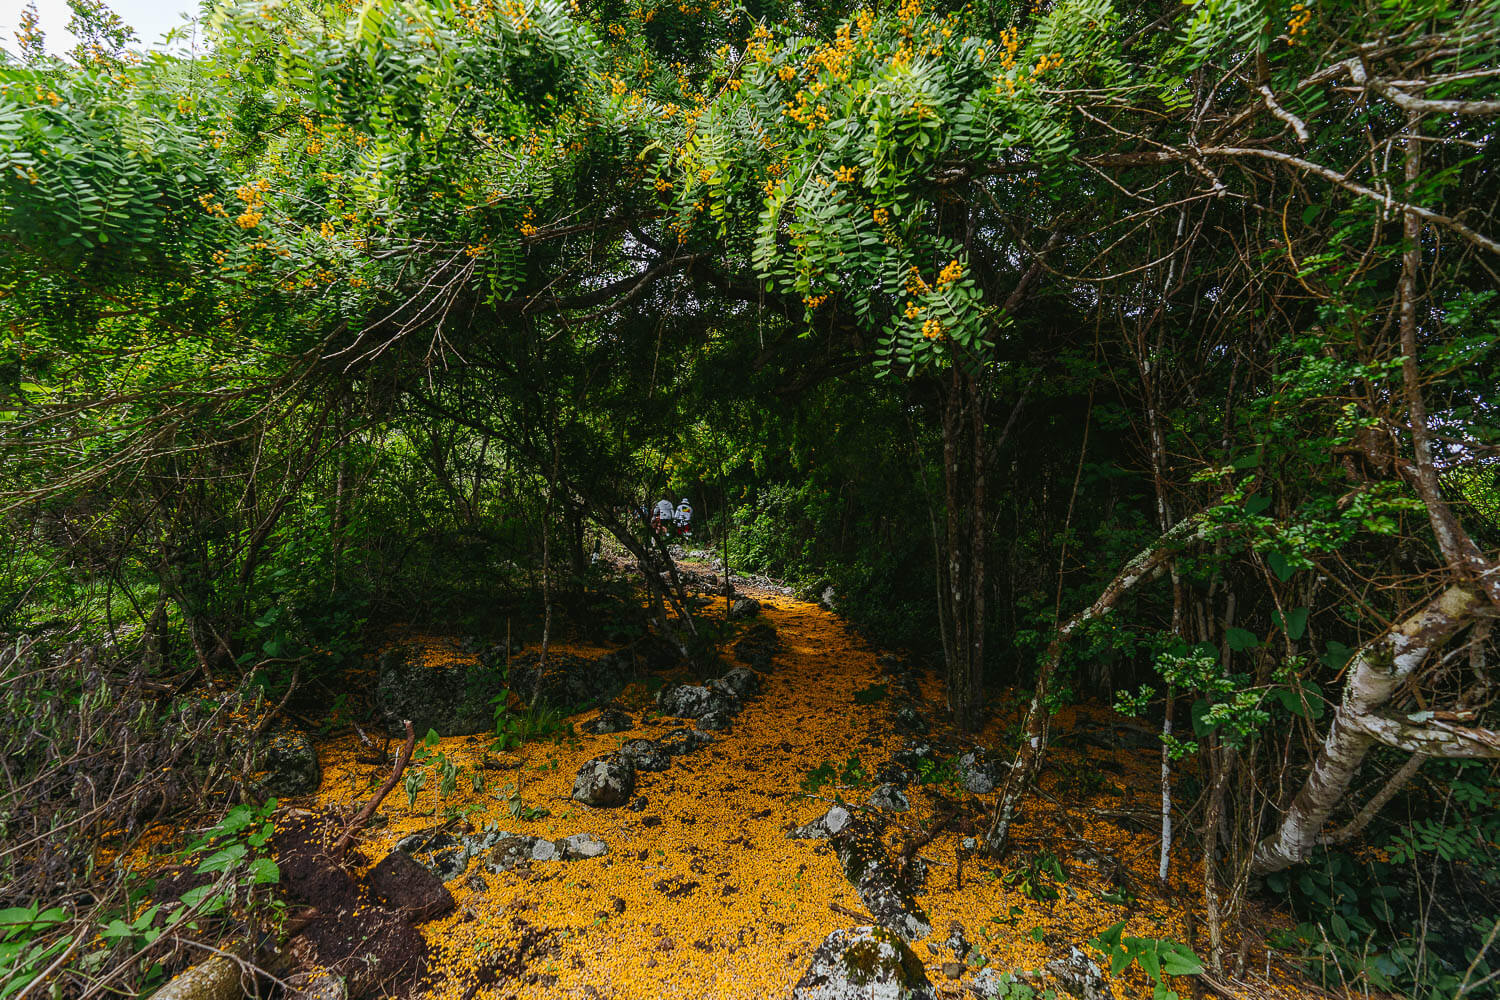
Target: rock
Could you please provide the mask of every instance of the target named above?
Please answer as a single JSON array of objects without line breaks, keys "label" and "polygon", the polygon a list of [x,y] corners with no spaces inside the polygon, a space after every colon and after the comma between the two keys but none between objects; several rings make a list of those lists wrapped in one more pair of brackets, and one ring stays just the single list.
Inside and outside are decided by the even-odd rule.
[{"label": "rock", "polygon": [[626,808],[633,812],[642,812],[648,807],[648,800],[643,796],[636,796],[629,804]]},{"label": "rock", "polygon": [[833,931],[814,951],[807,970],[793,989],[792,1000],[935,1000],[936,996],[920,961],[905,942],[883,927],[863,926]]},{"label": "rock", "polygon": [[930,725],[920,712],[913,706],[909,704],[900,704],[893,710],[892,719],[897,731],[907,735],[924,735],[929,731]]},{"label": "rock", "polygon": [[836,594],[833,586],[829,585],[824,588],[819,596],[819,601],[823,606],[829,610],[836,610]]},{"label": "rock", "polygon": [[613,708],[605,708],[594,718],[580,725],[580,729],[584,732],[594,734],[607,734],[627,731],[634,728],[634,722],[630,716],[621,710]]},{"label": "rock", "polygon": [[823,815],[787,834],[788,839],[822,839],[830,837],[845,829],[853,819],[848,810],[840,805],[834,804]]},{"label": "rock", "polygon": [[712,711],[695,721],[696,728],[707,731],[728,731],[732,724],[732,715],[724,711]]},{"label": "rock", "polygon": [[888,811],[899,812],[908,811],[911,807],[909,799],[895,784],[887,783],[878,786],[870,795],[868,801],[872,807]]},{"label": "rock", "polygon": [[832,837],[832,845],[848,879],[867,909],[880,925],[908,942],[918,940],[931,932],[931,927],[915,900],[910,886],[902,882],[895,867],[888,858],[875,828],[865,822],[856,820],[850,823]]},{"label": "rock", "polygon": [[1076,946],[1070,948],[1068,956],[1048,961],[1043,967],[1043,971],[1054,978],[1062,989],[1080,1000],[1115,1000],[1115,994],[1104,978],[1101,968]]},{"label": "rock", "polygon": [[270,733],[265,742],[262,762],[264,773],[256,783],[267,795],[290,797],[313,794],[318,790],[321,780],[321,770],[315,746],[307,734],[297,729],[276,729]]},{"label": "rock", "polygon": [[945,977],[950,980],[958,980],[963,974],[965,967],[962,962],[954,961],[946,961],[942,963],[941,969]]},{"label": "rock", "polygon": [[623,744],[617,752],[618,758],[638,771],[665,771],[671,766],[671,755],[655,742],[647,739],[634,739]]},{"label": "rock", "polygon": [[761,613],[761,604],[753,598],[742,598],[732,603],[729,615],[731,620],[741,620],[756,617]]},{"label": "rock", "polygon": [[717,690],[726,691],[735,698],[741,700],[747,699],[759,691],[760,687],[760,679],[756,674],[746,667],[737,667],[732,669],[715,681],[711,682],[710,686]]},{"label": "rock", "polygon": [[533,852],[539,838],[527,836],[509,836],[499,840],[490,847],[483,868],[492,873],[508,872],[520,865],[528,863],[533,860]]},{"label": "rock", "polygon": [[604,841],[589,833],[572,834],[555,842],[564,860],[570,860],[592,858],[602,856],[608,853],[608,846]]},{"label": "rock", "polygon": [[950,923],[950,932],[948,937],[943,943],[941,947],[945,949],[959,962],[963,962],[971,951],[971,946],[966,937],[962,924],[956,920]]},{"label": "rock", "polygon": [[914,772],[921,773],[923,763],[930,768],[936,763],[936,753],[930,745],[924,742],[909,742],[893,755],[894,761],[902,767]]},{"label": "rock", "polygon": [[473,852],[460,838],[440,827],[434,827],[407,836],[397,841],[392,851],[407,854],[443,882],[453,881],[465,872]]},{"label": "rock", "polygon": [[612,757],[594,758],[585,763],[578,772],[573,786],[572,797],[579,802],[592,806],[605,807],[619,806],[629,800],[635,784],[635,770],[629,764]]},{"label": "rock", "polygon": [[430,665],[417,661],[402,651],[393,651],[380,657],[376,693],[381,716],[390,735],[404,735],[402,719],[410,719],[419,738],[430,729],[444,736],[471,735],[494,730],[492,698],[507,688],[501,672],[478,662]]},{"label": "rock", "polygon": [[549,650],[546,668],[541,667],[539,653],[512,660],[509,676],[512,688],[531,704],[539,703],[563,709],[574,708],[606,701],[616,696],[634,676],[635,670],[631,657],[624,653],[610,653],[590,658]]},{"label": "rock", "polygon": [[397,850],[390,853],[370,871],[368,878],[369,885],[376,895],[389,905],[408,912],[414,922],[432,919],[450,912],[455,907],[455,900],[440,878],[405,852]]},{"label": "rock", "polygon": [[712,712],[735,711],[738,707],[737,700],[730,691],[716,689],[699,685],[669,685],[657,693],[657,704],[663,714],[680,718],[700,718]]},{"label": "rock", "polygon": [[555,860],[560,857],[560,852],[556,845],[550,840],[538,838],[531,845],[530,857],[531,861],[543,862]]},{"label": "rock", "polygon": [[958,761],[959,778],[965,789],[974,794],[986,794],[994,792],[1004,778],[1004,766],[982,749],[976,749],[961,756]]},{"label": "rock", "polygon": [[672,730],[656,740],[658,746],[672,756],[678,756],[694,752],[712,742],[714,737],[708,733],[683,727]]}]

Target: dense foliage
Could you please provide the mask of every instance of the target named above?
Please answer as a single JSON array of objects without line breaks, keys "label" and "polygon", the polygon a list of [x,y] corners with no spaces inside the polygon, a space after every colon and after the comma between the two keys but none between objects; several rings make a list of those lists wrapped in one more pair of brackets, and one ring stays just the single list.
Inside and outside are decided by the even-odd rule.
[{"label": "dense foliage", "polygon": [[[98,3],[72,0],[81,46],[61,59],[30,28],[0,67],[0,454],[5,524],[0,629],[60,644],[74,632],[131,653],[109,659],[129,682],[175,697],[199,682],[278,699],[298,685],[328,685],[366,644],[369,619],[450,620],[491,636],[546,629],[556,603],[619,639],[645,627],[626,600],[607,601],[590,554],[599,537],[643,571],[653,628],[691,658],[713,645],[659,566],[642,508],[662,494],[695,499],[698,540],[739,566],[788,578],[871,630],[941,664],[954,719],[975,727],[1004,687],[1036,684],[991,846],[1002,850],[1010,809],[1042,767],[1052,710],[1073,697],[1104,697],[1162,730],[1164,771],[1181,779],[1163,818],[1188,828],[1204,859],[1212,967],[1234,963],[1234,918],[1266,873],[1307,923],[1297,947],[1377,986],[1446,997],[1494,972],[1493,904],[1428,943],[1383,891],[1399,878],[1338,852],[1360,835],[1390,848],[1407,878],[1490,885],[1499,867],[1483,812],[1495,796],[1491,619],[1500,603],[1499,178],[1500,4],[1449,0],[1113,2],[1098,0],[848,6],[714,0],[403,0],[204,3],[204,47],[186,56],[141,49]],[[82,704],[118,682],[55,676]],[[1360,809],[1376,793],[1408,816],[1390,825]],[[1403,666],[1382,645],[1395,636],[1422,654]],[[1330,820],[1349,833],[1312,850]]]}]

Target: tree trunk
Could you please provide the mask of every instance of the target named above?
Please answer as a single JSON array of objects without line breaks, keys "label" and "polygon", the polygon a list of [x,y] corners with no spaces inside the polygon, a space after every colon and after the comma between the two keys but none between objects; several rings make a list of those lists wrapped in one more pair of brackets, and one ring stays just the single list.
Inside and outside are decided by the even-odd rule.
[{"label": "tree trunk", "polygon": [[1305,859],[1318,840],[1325,821],[1342,800],[1363,759],[1377,738],[1372,719],[1430,654],[1475,620],[1487,603],[1470,587],[1451,587],[1414,614],[1359,649],[1349,667],[1342,698],[1313,767],[1276,830],[1256,846],[1251,869],[1256,875],[1282,870]]}]

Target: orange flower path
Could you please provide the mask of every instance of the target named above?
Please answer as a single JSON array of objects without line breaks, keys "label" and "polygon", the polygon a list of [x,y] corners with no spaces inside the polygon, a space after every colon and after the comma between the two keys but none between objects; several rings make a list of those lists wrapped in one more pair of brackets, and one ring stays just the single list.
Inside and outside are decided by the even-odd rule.
[{"label": "orange flower path", "polygon": [[[829,611],[791,598],[758,595],[783,644],[774,669],[726,734],[662,772],[637,774],[637,793],[648,800],[644,811],[588,808],[568,797],[579,765],[634,738],[659,736],[681,722],[651,718],[646,692],[631,688],[622,700],[639,724],[629,732],[530,744],[512,758],[513,769],[482,769],[489,737],[448,737],[436,748],[461,769],[457,789],[439,802],[436,775],[430,775],[411,810],[399,786],[385,802],[389,825],[368,835],[362,850],[368,861],[379,860],[400,837],[440,821],[447,807],[469,808],[469,823],[551,838],[588,831],[608,842],[607,856],[491,875],[477,859],[449,886],[459,903],[453,915],[421,925],[434,950],[432,1000],[531,998],[770,1000],[788,996],[814,949],[831,930],[859,923],[831,906],[865,912],[826,841],[787,840],[786,831],[823,813],[834,794],[861,805],[869,788],[802,790],[808,770],[827,760],[837,766],[856,756],[871,773],[902,745],[889,726],[887,703],[857,704],[854,692],[884,681],[873,650]],[[943,977],[941,944],[957,921],[976,951],[998,970],[1030,970],[1128,916],[1128,934],[1186,940],[1182,904],[1140,890],[1154,881],[1156,837],[1076,814],[1063,823],[1054,804],[1034,797],[1006,866],[964,862],[962,889],[956,887],[957,832],[943,832],[920,852],[932,864],[918,900],[935,930],[914,948],[940,991],[958,990]],[[1091,748],[1054,753],[1045,786],[1062,799],[1070,781],[1087,781],[1090,803],[1109,809],[1154,809],[1158,753]],[[350,737],[322,747],[324,777],[318,803],[337,806],[361,802],[387,772],[354,759],[360,746]],[[1078,829],[1129,868],[1140,899],[1132,909],[1104,901],[1108,877],[1068,853]],[[1069,872],[1056,901],[1035,901],[1002,877],[1035,851],[1054,850]],[[959,792],[914,784],[907,790],[914,810],[892,818],[912,832],[934,812],[930,791]],[[1114,982],[1121,999],[1151,994],[1145,977],[1132,968]],[[476,987],[474,972],[487,963],[525,971]],[[525,806],[550,812],[531,821],[513,818],[509,797],[516,783]],[[1005,748],[1004,720],[996,720],[975,742]],[[1307,996],[1261,982],[1255,996]],[[1069,710],[1057,724],[1065,733],[1083,710]],[[929,704],[941,705],[936,680],[927,681]],[[484,790],[472,791],[474,773],[484,775]],[[1181,885],[1201,899],[1201,885]],[[1197,868],[1183,855],[1177,869]],[[469,884],[477,872],[485,888]]]}]

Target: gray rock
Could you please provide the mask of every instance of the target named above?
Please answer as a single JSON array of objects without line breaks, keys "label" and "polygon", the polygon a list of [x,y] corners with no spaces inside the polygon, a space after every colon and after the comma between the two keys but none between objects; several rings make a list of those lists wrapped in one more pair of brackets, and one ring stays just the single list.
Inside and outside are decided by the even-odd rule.
[{"label": "gray rock", "polygon": [[680,718],[700,718],[712,712],[735,711],[738,706],[732,692],[699,685],[669,685],[657,693],[657,704],[663,714]]},{"label": "gray rock", "polygon": [[752,598],[743,598],[733,602],[729,614],[730,620],[739,620],[751,618],[758,616],[762,610],[759,602]]},{"label": "gray rock", "polygon": [[883,927],[862,926],[835,930],[815,949],[807,970],[793,989],[792,1000],[935,1000],[936,995],[921,962],[904,941]]},{"label": "gray rock", "polygon": [[608,846],[604,841],[589,833],[579,833],[562,838],[556,842],[564,860],[570,860],[592,858],[602,856],[608,853]]},{"label": "gray rock", "polygon": [[484,868],[491,873],[498,873],[510,871],[520,865],[528,863],[533,859],[532,855],[539,838],[528,836],[511,836],[500,839],[491,846],[484,861]]},{"label": "gray rock", "polygon": [[444,736],[470,735],[494,730],[492,700],[506,685],[501,672],[479,662],[433,665],[418,662],[400,650],[382,655],[379,662],[376,696],[384,726],[391,735],[403,735],[402,719],[410,719],[419,738],[430,729]]},{"label": "gray rock", "polygon": [[615,697],[635,675],[633,660],[627,653],[608,653],[593,659],[549,650],[546,668],[541,667],[539,653],[512,659],[509,676],[511,687],[530,703],[541,703],[560,708],[570,708],[603,702]]},{"label": "gray rock", "polygon": [[870,795],[868,801],[872,807],[888,811],[899,812],[906,812],[912,807],[908,798],[895,784],[887,783],[878,786]]},{"label": "gray rock", "polygon": [[852,820],[852,816],[847,809],[835,803],[821,816],[787,834],[788,839],[823,839],[833,836],[847,827]]},{"label": "gray rock", "polygon": [[733,716],[729,713],[722,711],[712,711],[695,721],[696,728],[707,731],[726,731],[731,728]]},{"label": "gray rock", "polygon": [[289,797],[313,794],[318,790],[321,780],[321,769],[316,749],[308,734],[296,729],[277,729],[269,734],[264,744],[262,762],[264,773],[257,784],[268,795]]},{"label": "gray rock", "polygon": [[927,733],[930,728],[929,724],[917,708],[909,704],[901,704],[896,707],[892,714],[893,722],[897,731],[910,735],[922,735]]},{"label": "gray rock", "polygon": [[737,658],[755,670],[762,673],[769,672],[774,664],[774,656],[781,648],[775,628],[767,622],[761,620],[747,630],[745,637],[735,644],[734,651]]},{"label": "gray rock", "polygon": [[836,610],[836,594],[833,586],[829,585],[822,590],[819,599],[820,603],[826,608],[830,610]]},{"label": "gray rock", "polygon": [[930,766],[936,762],[935,750],[928,744],[924,742],[909,742],[893,755],[895,762],[906,769],[919,772],[924,762]]},{"label": "gray rock", "polygon": [[532,861],[542,862],[555,860],[560,857],[560,853],[556,845],[550,840],[538,838],[531,845],[530,857]]},{"label": "gray rock", "polygon": [[447,882],[454,880],[466,871],[472,854],[470,848],[461,838],[437,826],[404,837],[396,842],[392,851],[406,853],[442,881]]},{"label": "gray rock", "polygon": [[695,729],[677,728],[660,737],[656,742],[659,747],[672,756],[678,756],[694,752],[712,742],[714,738],[711,734]]},{"label": "gray rock", "polygon": [[634,722],[630,716],[623,711],[613,708],[605,708],[595,718],[581,724],[579,728],[586,733],[597,734],[607,734],[627,731],[634,728]]},{"label": "gray rock", "polygon": [[629,764],[613,757],[591,759],[578,770],[571,796],[579,802],[592,806],[609,807],[621,805],[629,800],[635,784],[635,770]]},{"label": "gray rock", "polygon": [[988,794],[995,791],[1004,778],[1005,770],[1003,765],[982,749],[977,749],[961,756],[958,761],[959,778],[965,789],[974,794]]},{"label": "gray rock", "polygon": [[747,667],[737,667],[732,669],[711,684],[717,690],[729,692],[734,698],[741,700],[747,699],[759,691],[760,685],[759,677]]},{"label": "gray rock", "polygon": [[634,739],[623,744],[617,752],[618,758],[638,771],[665,771],[671,766],[671,755],[655,742],[647,739]]},{"label": "gray rock", "polygon": [[1067,956],[1054,959],[1044,964],[1043,971],[1055,979],[1062,989],[1080,1000],[1115,1000],[1115,994],[1104,978],[1101,968],[1077,947],[1072,946]]}]

